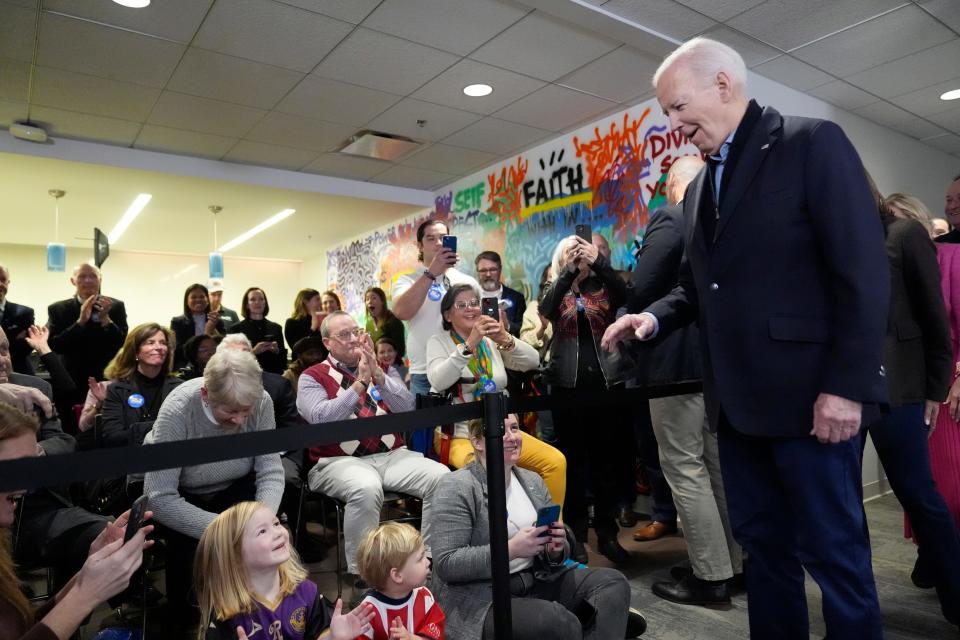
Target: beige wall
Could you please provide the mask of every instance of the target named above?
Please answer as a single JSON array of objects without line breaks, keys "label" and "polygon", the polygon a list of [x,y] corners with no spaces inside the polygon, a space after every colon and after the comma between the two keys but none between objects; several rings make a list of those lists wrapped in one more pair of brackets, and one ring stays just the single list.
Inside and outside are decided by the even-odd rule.
[{"label": "beige wall", "polygon": [[[103,294],[124,300],[130,326],[149,321],[168,323],[171,317],[182,313],[183,292],[187,286],[195,282],[207,283],[207,256],[137,253],[114,251],[104,265]],[[22,245],[0,244],[0,262],[10,268],[12,280],[8,296],[11,301],[34,307],[38,322],[46,322],[46,307],[52,302],[70,297],[75,292],[69,280],[74,265],[92,257],[92,253],[73,247],[67,247],[67,272],[57,273],[46,272],[45,247]],[[301,262],[259,259],[237,259],[226,257],[225,262],[225,282],[224,303],[239,313],[241,296],[248,286],[260,286],[266,291],[271,308],[270,319],[282,325],[289,315],[296,292],[302,285],[323,289],[320,281],[301,284]]]}]

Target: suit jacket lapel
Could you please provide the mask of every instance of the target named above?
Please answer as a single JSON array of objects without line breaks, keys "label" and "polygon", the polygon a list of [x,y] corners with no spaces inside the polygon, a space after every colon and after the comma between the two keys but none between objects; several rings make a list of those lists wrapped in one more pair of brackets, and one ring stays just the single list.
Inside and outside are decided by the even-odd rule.
[{"label": "suit jacket lapel", "polygon": [[[685,245],[689,245],[691,240],[690,230],[692,229],[692,239],[703,253],[707,253],[707,246],[702,227],[699,219],[703,198],[710,198],[708,181],[706,179],[706,172],[708,168],[704,166],[688,187],[683,203],[684,235]],[[712,210],[712,206],[708,208]]]},{"label": "suit jacket lapel", "polygon": [[772,108],[766,107],[757,123],[750,132],[747,142],[742,151],[723,195],[718,229],[715,234],[718,241],[730,219],[734,214],[738,205],[773,146],[779,139],[782,126],[782,116]]}]

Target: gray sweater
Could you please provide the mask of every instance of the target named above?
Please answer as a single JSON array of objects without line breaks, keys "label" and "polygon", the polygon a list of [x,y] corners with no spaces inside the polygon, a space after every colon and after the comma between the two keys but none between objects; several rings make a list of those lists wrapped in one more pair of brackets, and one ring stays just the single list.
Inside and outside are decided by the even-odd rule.
[{"label": "gray sweater", "polygon": [[[434,491],[430,513],[424,515],[432,521],[430,546],[433,554],[433,568],[430,587],[446,617],[446,636],[459,640],[480,640],[485,617],[492,603],[491,563],[487,493],[486,470],[481,464],[474,462],[461,469],[443,476]],[[513,481],[519,481],[536,509],[550,505],[552,500],[542,479],[536,473],[515,467]],[[569,554],[569,549],[565,549],[564,560]]]},{"label": "gray sweater", "polygon": [[[167,469],[145,473],[144,493],[149,496],[149,506],[158,522],[184,534],[198,539],[217,514],[206,511],[190,504],[180,494],[180,489],[193,494],[212,494],[220,491],[252,471],[256,472],[256,500],[266,503],[275,513],[279,507],[284,488],[284,475],[279,453],[249,457],[187,467]],[[229,433],[208,418],[204,411],[200,393],[203,378],[196,378],[180,385],[169,394],[162,405],[149,438],[144,444],[182,441],[225,435]],[[264,390],[261,401],[239,431],[245,432],[275,429],[275,422],[272,400]]]}]

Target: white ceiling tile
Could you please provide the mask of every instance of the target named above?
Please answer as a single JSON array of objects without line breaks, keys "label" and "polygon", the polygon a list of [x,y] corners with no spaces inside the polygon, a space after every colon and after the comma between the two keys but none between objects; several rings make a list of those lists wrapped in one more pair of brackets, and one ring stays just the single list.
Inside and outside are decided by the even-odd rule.
[{"label": "white ceiling tile", "polygon": [[[483,116],[410,98],[405,98],[369,123],[371,129],[405,136],[418,140],[437,141],[480,119]],[[422,127],[418,125],[418,119],[427,121]]]},{"label": "white ceiling tile", "polygon": [[792,51],[793,55],[820,68],[842,77],[852,75],[876,65],[891,61],[952,39],[956,35],[913,4],[809,45]]},{"label": "white ceiling tile", "polygon": [[440,144],[434,144],[401,161],[401,165],[453,174],[465,174],[495,162],[498,156],[491,153]]},{"label": "white ceiling tile", "polygon": [[355,24],[359,24],[382,0],[277,0],[280,2],[319,13]]},{"label": "white ceiling tile", "polygon": [[879,101],[854,110],[855,113],[882,125],[889,126],[906,122],[916,119],[916,116],[886,101]]},{"label": "white ceiling tile", "polygon": [[891,102],[915,114],[925,117],[939,113],[950,109],[953,103],[946,101],[940,100],[939,96],[948,91],[960,88],[960,82],[952,80],[927,87],[902,95],[890,98]]},{"label": "white ceiling tile", "polygon": [[355,127],[349,125],[329,123],[303,117],[275,112],[270,112],[243,138],[254,141],[320,152],[330,150],[338,146],[355,132]]},{"label": "white ceiling tile", "polygon": [[881,97],[887,98],[900,95],[956,78],[960,78],[960,37],[950,41],[893,61],[885,63],[846,78],[847,81]]},{"label": "white ceiling tile", "polygon": [[202,25],[193,44],[199,47],[307,73],[354,28],[348,23],[270,0],[219,0],[215,4]]},{"label": "white ceiling tile", "polygon": [[670,37],[683,40],[703,31],[716,24],[714,20],[692,10],[673,0],[644,0],[640,3],[636,0],[611,0],[603,5],[603,9],[652,30]]},{"label": "white ceiling tile", "polygon": [[534,11],[469,56],[474,59],[548,81],[553,81],[616,48],[619,43]]},{"label": "white ceiling tile", "polygon": [[496,112],[495,116],[501,119],[557,132],[612,108],[620,107],[617,103],[555,85],[548,85],[536,92]]},{"label": "white ceiling tile", "polygon": [[111,2],[100,0],[44,0],[44,10],[57,12],[88,19],[109,25],[113,25],[177,41],[183,43],[188,43],[196,33],[213,0],[166,0],[155,2],[141,9],[130,9]]},{"label": "white ceiling tile", "polygon": [[812,89],[808,93],[834,105],[849,110],[857,109],[877,101],[879,99],[841,80],[837,80]]},{"label": "white ceiling tile", "polygon": [[676,0],[680,3],[686,6],[721,22],[726,21],[735,16],[766,1],[764,0]]},{"label": "white ceiling tile", "polygon": [[291,170],[298,170],[318,157],[318,152],[245,140],[241,140],[223,157],[224,161]]},{"label": "white ceiling tile", "polygon": [[219,159],[226,153],[238,142],[237,138],[202,133],[147,124],[142,129],[134,144],[134,148],[215,159]]},{"label": "white ceiling tile", "polygon": [[956,31],[960,33],[960,11],[958,11],[956,0],[917,0],[917,4]]},{"label": "white ceiling tile", "polygon": [[0,3],[0,58],[29,62],[32,60],[34,36],[35,32],[36,10],[4,3]]},{"label": "white ceiling tile", "polygon": [[516,5],[488,0],[386,0],[362,23],[365,27],[398,36],[416,42],[428,43],[434,47],[462,55],[466,55],[523,17],[530,9]]},{"label": "white ceiling tile", "polygon": [[267,113],[262,110],[169,91],[163,91],[147,121],[151,124],[214,134],[229,137],[241,137],[246,133]]},{"label": "white ceiling tile", "polygon": [[271,109],[304,77],[303,73],[191,47],[186,53],[167,86],[169,90],[260,108]]},{"label": "white ceiling tile", "polygon": [[950,134],[940,136],[924,140],[923,142],[925,143],[952,154],[960,156],[960,135]]},{"label": "white ceiling tile", "polygon": [[29,73],[30,63],[11,60],[4,60],[0,59],[0,99],[4,99],[14,101],[26,101],[28,95]]},{"label": "white ceiling tile", "polygon": [[592,94],[621,103],[631,101],[650,91],[652,77],[662,60],[641,52],[629,46],[623,46],[611,52],[558,80],[558,84]]},{"label": "white ceiling tile", "polygon": [[27,113],[27,103],[24,101],[13,101],[0,99],[0,127],[7,127],[15,121],[26,119]]},{"label": "white ceiling tile", "polygon": [[305,172],[337,177],[359,180],[366,180],[380,173],[391,166],[389,162],[337,153],[326,153],[300,170]]},{"label": "white ceiling tile", "polygon": [[849,26],[863,21],[903,4],[903,0],[805,0],[801,2],[790,0],[769,0],[728,21],[728,25],[785,51],[800,46]]},{"label": "white ceiling tile", "polygon": [[318,75],[405,96],[458,61],[458,56],[360,27],[341,43],[314,71]]},{"label": "white ceiling tile", "polygon": [[[430,81],[411,95],[411,97],[447,106],[484,114],[489,114],[545,85],[543,81],[465,58]],[[471,97],[463,94],[463,87],[477,83],[484,83],[493,87],[493,93],[482,97]]]},{"label": "white ceiling tile", "polygon": [[371,182],[420,189],[428,189],[453,182],[457,177],[456,175],[405,166],[395,166],[379,174],[370,180]]},{"label": "white ceiling tile", "polygon": [[278,111],[327,121],[358,125],[363,125],[402,98],[398,96],[381,91],[311,75],[303,79],[274,109]]},{"label": "white ceiling tile", "polygon": [[129,146],[137,136],[141,125],[123,120],[88,114],[78,113],[46,107],[34,106],[31,110],[30,119],[44,128],[50,136],[93,141],[110,144]]},{"label": "white ceiling tile", "polygon": [[802,91],[834,81],[834,77],[788,55],[783,55],[753,68],[754,71],[768,78]]},{"label": "white ceiling tile", "polygon": [[888,126],[892,129],[916,139],[920,139],[947,133],[944,129],[925,120],[914,118],[913,119]]},{"label": "white ceiling tile", "polygon": [[180,59],[186,46],[168,41],[52,14],[44,14],[41,20],[40,41],[38,64],[115,80],[162,88],[166,83]]},{"label": "white ceiling tile", "polygon": [[474,149],[496,154],[507,154],[521,147],[525,147],[554,134],[550,131],[509,122],[491,117],[487,117],[446,138],[443,142],[450,145]]},{"label": "white ceiling tile", "polygon": [[718,25],[701,34],[705,37],[717,40],[734,48],[741,56],[748,67],[753,67],[775,58],[780,55],[780,51],[757,40],[745,34],[722,25]]},{"label": "white ceiling tile", "polygon": [[927,117],[929,120],[955,133],[960,133],[960,104],[953,103],[955,106],[946,111]]},{"label": "white ceiling tile", "polygon": [[33,100],[34,104],[122,119],[141,123],[145,121],[161,92],[159,89],[43,67],[38,67],[35,74]]}]

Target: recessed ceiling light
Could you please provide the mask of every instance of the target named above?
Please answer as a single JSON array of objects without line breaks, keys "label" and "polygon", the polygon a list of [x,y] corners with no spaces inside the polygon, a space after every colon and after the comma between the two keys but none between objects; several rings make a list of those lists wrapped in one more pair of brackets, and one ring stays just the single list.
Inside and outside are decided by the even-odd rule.
[{"label": "recessed ceiling light", "polygon": [[956,89],[954,90],[948,91],[944,93],[940,96],[940,99],[946,101],[960,99],[960,89]]},{"label": "recessed ceiling light", "polygon": [[466,95],[472,97],[480,97],[488,95],[494,90],[490,85],[484,84],[472,84],[464,87],[463,92]]},{"label": "recessed ceiling light", "polygon": [[112,0],[116,3],[126,7],[133,8],[144,8],[150,4],[150,0]]}]

